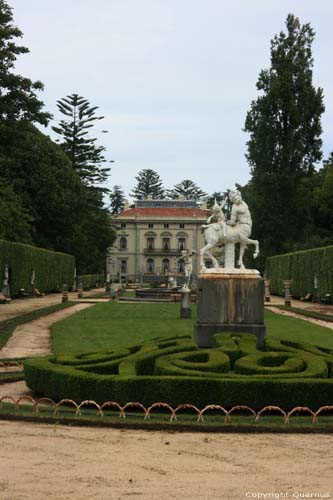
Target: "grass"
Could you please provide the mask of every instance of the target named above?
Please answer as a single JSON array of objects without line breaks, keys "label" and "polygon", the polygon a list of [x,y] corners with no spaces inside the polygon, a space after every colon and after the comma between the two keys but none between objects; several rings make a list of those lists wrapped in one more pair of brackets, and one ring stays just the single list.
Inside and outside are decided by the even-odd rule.
[{"label": "grass", "polygon": [[[157,337],[193,335],[196,307],[192,305],[192,318],[185,320],[179,318],[180,308],[179,304],[128,304],[112,302],[97,304],[90,308],[77,313],[66,319],[56,323],[52,326],[53,338],[53,348],[55,353],[65,352],[70,353],[96,351],[103,349],[125,347]],[[277,314],[266,310],[265,317],[268,337],[306,342],[333,349],[333,334],[331,330],[327,329],[306,321]]]}]

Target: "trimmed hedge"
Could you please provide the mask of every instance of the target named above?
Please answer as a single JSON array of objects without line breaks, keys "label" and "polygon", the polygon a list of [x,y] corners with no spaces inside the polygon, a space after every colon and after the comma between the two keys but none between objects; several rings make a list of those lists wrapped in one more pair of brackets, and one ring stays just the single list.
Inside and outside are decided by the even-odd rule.
[{"label": "trimmed hedge", "polygon": [[333,403],[333,351],[302,343],[275,340],[266,342],[265,351],[256,350],[256,339],[253,335],[224,333],[215,335],[216,346],[212,349],[199,350],[189,337],[177,337],[169,339],[157,339],[125,349],[73,355],[54,355],[47,358],[28,359],[24,363],[25,379],[31,389],[54,399],[68,398],[79,401],[92,399],[100,403],[111,400],[124,404],[130,401],[139,401],[146,406],[158,401],[166,402],[174,406],[183,403],[191,403],[201,407],[207,404],[221,404],[227,407],[240,404],[245,404],[258,409],[268,405],[278,405],[286,410],[299,405],[314,407]]},{"label": "trimmed hedge", "polygon": [[31,289],[30,280],[33,269],[36,275],[35,286],[40,292],[53,292],[62,290],[63,283],[68,283],[70,287],[73,280],[75,264],[75,259],[72,255],[52,251],[28,245],[10,242],[4,240],[0,240],[0,275],[3,276],[4,268],[7,264],[9,269],[11,297],[19,296],[19,290],[24,289],[30,293]]},{"label": "trimmed hedge", "polygon": [[266,276],[270,281],[270,289],[273,294],[283,295],[283,280],[292,280],[292,295],[296,298],[304,297],[308,293],[314,294],[314,280],[316,275],[321,298],[328,293],[333,297],[333,246],[325,247],[302,251],[270,257],[266,259]]},{"label": "trimmed hedge", "polygon": [[78,276],[77,281],[78,286],[81,282],[84,290],[87,290],[96,287],[97,284],[103,286],[104,284],[105,278],[103,273],[99,273],[101,274],[96,274],[82,275]]}]

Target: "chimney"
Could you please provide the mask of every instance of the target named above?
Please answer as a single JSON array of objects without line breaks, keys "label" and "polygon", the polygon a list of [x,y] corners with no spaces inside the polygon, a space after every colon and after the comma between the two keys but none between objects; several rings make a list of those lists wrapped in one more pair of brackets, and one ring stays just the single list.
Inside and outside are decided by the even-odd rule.
[{"label": "chimney", "polygon": [[129,203],[127,199],[125,199],[124,204],[124,210],[122,211],[126,211],[129,210]]},{"label": "chimney", "polygon": [[201,205],[201,209],[206,210],[207,210],[207,203],[205,199],[204,201],[202,201]]},{"label": "chimney", "polygon": [[153,195],[152,194],[148,194],[146,199],[149,201],[152,201],[153,199]]}]

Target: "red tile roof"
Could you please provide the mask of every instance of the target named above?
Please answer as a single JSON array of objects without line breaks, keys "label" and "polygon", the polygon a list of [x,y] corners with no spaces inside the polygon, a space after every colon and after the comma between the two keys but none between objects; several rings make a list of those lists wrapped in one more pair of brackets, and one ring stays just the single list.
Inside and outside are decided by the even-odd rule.
[{"label": "red tile roof", "polygon": [[136,208],[132,208],[125,211],[120,214],[121,217],[131,218],[136,216],[153,217],[191,217],[195,216],[201,218],[206,218],[208,211],[200,208],[182,208],[170,207],[166,208],[162,207],[140,207]]}]

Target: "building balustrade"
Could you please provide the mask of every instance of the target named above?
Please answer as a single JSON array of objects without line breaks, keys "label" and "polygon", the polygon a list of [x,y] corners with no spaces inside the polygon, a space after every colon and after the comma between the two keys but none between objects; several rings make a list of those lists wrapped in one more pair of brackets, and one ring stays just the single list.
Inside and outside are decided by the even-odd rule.
[{"label": "building balustrade", "polygon": [[142,251],[147,255],[148,254],[152,254],[156,255],[158,254],[173,255],[179,255],[181,252],[181,250],[177,248],[146,248]]}]

